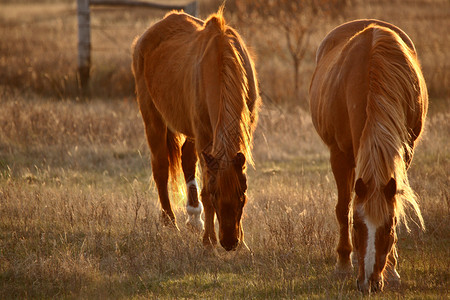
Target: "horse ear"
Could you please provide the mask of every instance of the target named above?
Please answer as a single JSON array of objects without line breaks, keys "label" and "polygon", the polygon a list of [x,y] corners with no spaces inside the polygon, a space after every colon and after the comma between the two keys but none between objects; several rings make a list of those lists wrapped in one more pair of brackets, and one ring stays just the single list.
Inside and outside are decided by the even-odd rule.
[{"label": "horse ear", "polygon": [[384,193],[385,195],[387,200],[392,200],[395,195],[397,192],[396,180],[393,178],[391,178],[387,184],[384,189]]},{"label": "horse ear", "polygon": [[203,150],[202,155],[207,167],[209,170],[214,172],[218,170],[219,168],[218,160],[211,155],[204,151]]},{"label": "horse ear", "polygon": [[355,192],[358,197],[361,198],[365,197],[367,193],[367,187],[365,183],[363,182],[362,178],[360,178],[356,181],[355,188]]},{"label": "horse ear", "polygon": [[233,162],[235,166],[238,170],[243,170],[244,164],[245,166],[246,159],[243,153],[242,152],[238,152],[236,156],[234,157]]}]

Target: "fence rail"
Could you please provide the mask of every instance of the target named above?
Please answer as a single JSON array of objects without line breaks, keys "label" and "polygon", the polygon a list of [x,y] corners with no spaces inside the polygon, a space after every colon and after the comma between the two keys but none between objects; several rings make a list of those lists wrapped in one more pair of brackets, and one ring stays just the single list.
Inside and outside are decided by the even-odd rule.
[{"label": "fence rail", "polygon": [[176,4],[172,5],[142,1],[132,0],[84,0],[77,0],[78,33],[78,73],[81,87],[84,91],[88,87],[91,61],[91,39],[90,28],[91,30],[90,21],[90,6],[114,6],[137,7],[151,8],[165,10],[170,10],[174,9],[178,10],[182,9],[187,13],[194,16],[198,16],[197,7],[197,1],[190,2],[184,5],[180,4]]}]

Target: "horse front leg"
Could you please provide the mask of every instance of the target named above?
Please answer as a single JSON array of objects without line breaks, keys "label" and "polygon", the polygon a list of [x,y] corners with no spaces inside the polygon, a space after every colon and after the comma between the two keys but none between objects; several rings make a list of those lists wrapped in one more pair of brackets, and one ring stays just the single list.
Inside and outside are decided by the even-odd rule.
[{"label": "horse front leg", "polygon": [[168,129],[161,117],[154,106],[147,92],[141,94],[140,96],[139,101],[141,113],[144,121],[146,135],[151,153],[151,161],[153,177],[157,188],[162,211],[161,218],[164,225],[169,226],[174,226],[177,230],[176,219],[171,206],[168,191],[169,167],[169,150],[167,144],[167,139]]},{"label": "horse front leg", "polygon": [[204,246],[208,248],[211,247],[215,247],[217,243],[217,239],[214,226],[215,212],[214,206],[213,206],[210,193],[205,189],[205,183],[202,189],[201,196],[204,208],[205,218],[205,228],[203,238],[203,242]]},{"label": "horse front leg", "polygon": [[165,143],[161,143],[157,150],[157,146],[152,148],[152,158],[151,160],[153,177],[157,188],[162,211],[161,216],[162,221],[165,226],[173,226],[178,229],[176,223],[176,219],[171,206],[168,191],[169,165],[167,150],[165,146]]},{"label": "horse front leg", "polygon": [[336,267],[336,273],[340,275],[347,275],[353,273],[353,267],[350,259],[350,255],[352,251],[352,247],[349,234],[349,206],[351,198],[351,192],[353,188],[354,174],[354,169],[347,156],[336,147],[330,147],[330,160],[338,191],[338,202],[336,206],[336,215],[339,225],[340,230],[339,233],[339,242],[336,250],[338,255]]}]

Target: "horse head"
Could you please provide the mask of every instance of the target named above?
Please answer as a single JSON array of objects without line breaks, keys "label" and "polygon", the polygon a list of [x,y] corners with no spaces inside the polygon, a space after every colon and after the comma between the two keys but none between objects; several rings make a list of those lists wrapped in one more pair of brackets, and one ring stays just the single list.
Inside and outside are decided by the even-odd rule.
[{"label": "horse head", "polygon": [[219,242],[226,251],[235,250],[238,245],[243,239],[243,232],[241,220],[243,209],[247,201],[246,191],[247,187],[246,169],[245,164],[246,160],[243,153],[238,152],[231,162],[220,163],[218,159],[204,152],[203,157],[205,161],[207,169],[207,184],[206,188],[210,195],[212,204],[215,210],[219,224]]},{"label": "horse head", "polygon": [[[396,200],[397,188],[395,179],[391,178],[385,186],[381,187],[372,186],[365,183],[360,177],[356,182],[355,187],[356,198],[353,207],[353,219],[352,236],[353,250],[358,259],[358,276],[357,283],[358,289],[364,293],[382,291],[384,284],[384,275],[387,266],[396,262],[396,250],[395,245],[397,241],[396,228],[397,223],[396,210]],[[367,205],[371,200],[376,201],[380,200],[385,202],[387,210],[387,215],[377,220],[367,214]],[[393,267],[394,276],[400,278]]]}]

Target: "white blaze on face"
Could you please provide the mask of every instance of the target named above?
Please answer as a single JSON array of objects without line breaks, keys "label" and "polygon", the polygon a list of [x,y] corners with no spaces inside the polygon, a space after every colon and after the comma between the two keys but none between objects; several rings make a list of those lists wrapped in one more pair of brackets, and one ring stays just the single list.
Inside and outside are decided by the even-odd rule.
[{"label": "white blaze on face", "polygon": [[374,269],[376,252],[375,243],[375,237],[377,229],[377,227],[365,217],[363,218],[364,222],[367,228],[367,243],[365,256],[364,261],[364,265],[365,275],[364,284],[367,284],[369,279],[372,274]]}]

